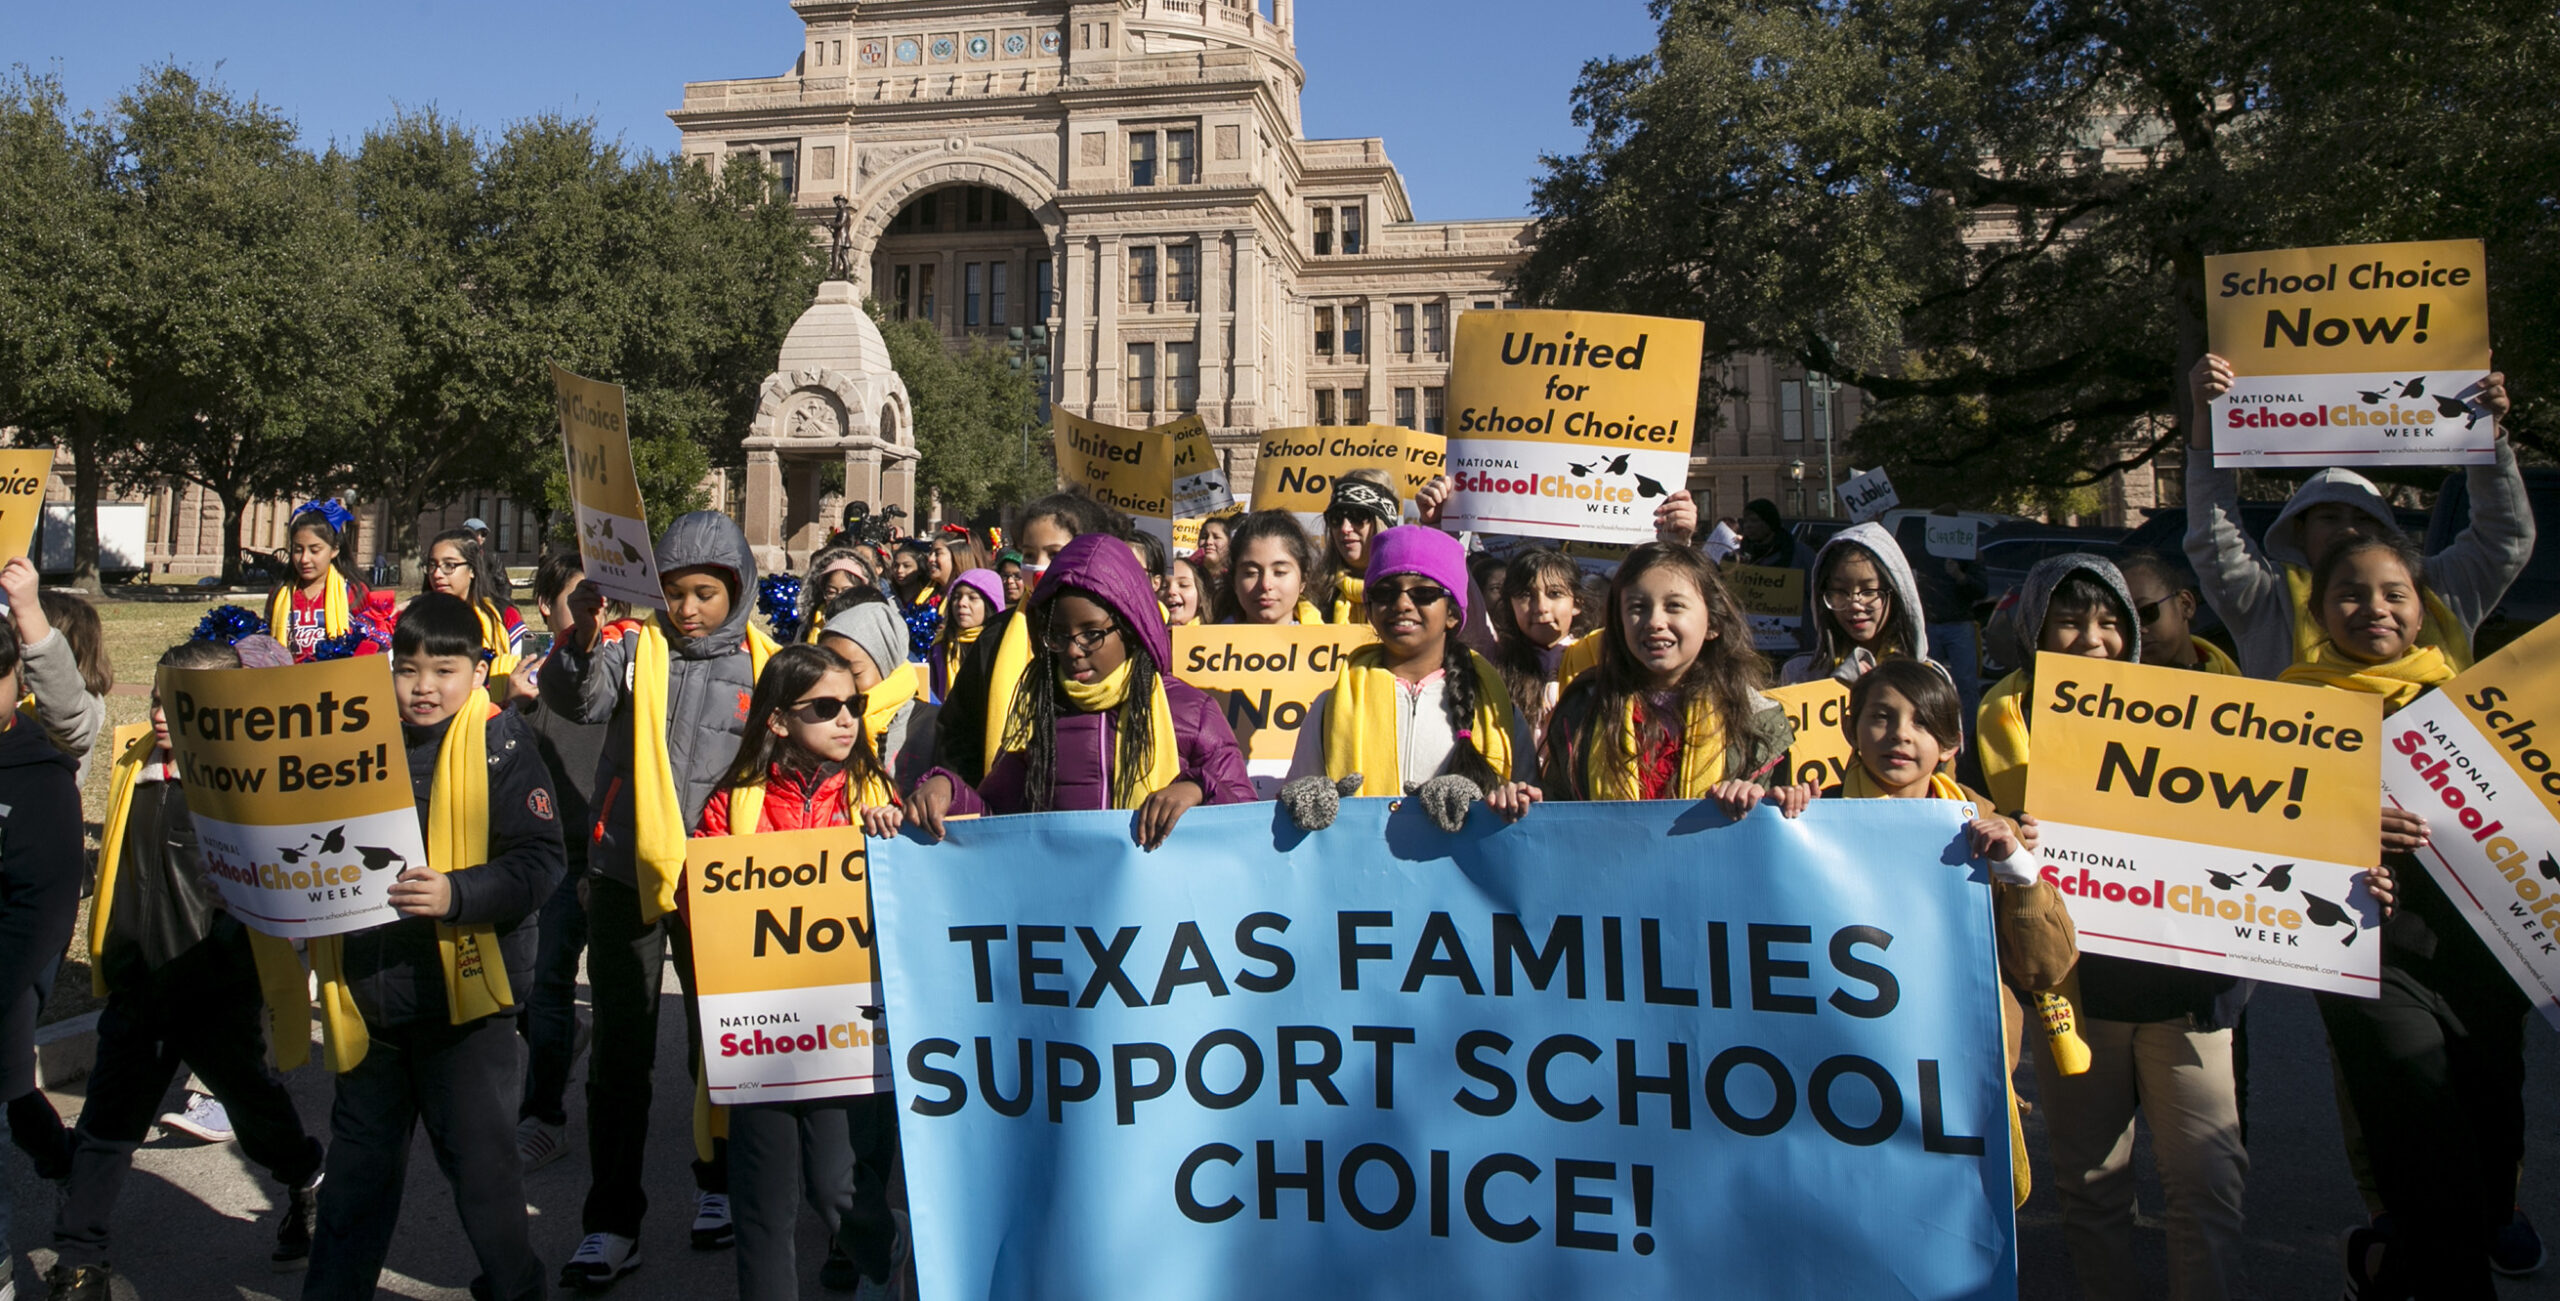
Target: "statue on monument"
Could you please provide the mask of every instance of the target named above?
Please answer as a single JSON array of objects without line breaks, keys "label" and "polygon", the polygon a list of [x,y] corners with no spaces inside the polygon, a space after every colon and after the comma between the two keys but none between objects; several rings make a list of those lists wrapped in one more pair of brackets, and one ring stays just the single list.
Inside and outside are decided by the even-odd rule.
[{"label": "statue on monument", "polygon": [[839,193],[834,200],[834,214],[831,221],[831,250],[827,278],[831,280],[851,280],[851,229],[849,200]]}]

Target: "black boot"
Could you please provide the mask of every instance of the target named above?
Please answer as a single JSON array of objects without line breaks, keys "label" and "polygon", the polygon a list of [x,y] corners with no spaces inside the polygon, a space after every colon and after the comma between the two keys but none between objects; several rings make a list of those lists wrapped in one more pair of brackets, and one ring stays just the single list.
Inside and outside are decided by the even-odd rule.
[{"label": "black boot", "polygon": [[276,1272],[294,1272],[307,1267],[315,1233],[318,1215],[317,1192],[324,1176],[315,1172],[306,1184],[289,1189],[288,1202],[278,1228],[275,1250],[271,1253],[271,1264]]}]

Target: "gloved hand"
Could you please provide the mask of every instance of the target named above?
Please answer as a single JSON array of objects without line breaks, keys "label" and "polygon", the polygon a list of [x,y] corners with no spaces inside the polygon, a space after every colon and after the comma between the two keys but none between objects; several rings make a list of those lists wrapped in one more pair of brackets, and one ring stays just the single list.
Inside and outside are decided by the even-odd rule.
[{"label": "gloved hand", "polygon": [[1444,774],[1422,783],[1414,793],[1428,816],[1444,832],[1454,834],[1463,829],[1471,806],[1484,800],[1485,790],[1473,780],[1456,774]]},{"label": "gloved hand", "polygon": [[1336,780],[1316,773],[1288,781],[1278,790],[1277,801],[1287,811],[1295,825],[1302,831],[1320,831],[1332,825],[1338,815],[1340,799],[1354,795],[1362,785],[1363,777],[1355,773]]}]

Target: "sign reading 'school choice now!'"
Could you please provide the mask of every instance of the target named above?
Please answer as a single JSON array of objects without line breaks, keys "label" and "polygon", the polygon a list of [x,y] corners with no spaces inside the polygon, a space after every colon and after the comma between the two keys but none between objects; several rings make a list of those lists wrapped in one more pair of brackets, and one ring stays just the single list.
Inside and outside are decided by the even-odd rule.
[{"label": "sign reading 'school choice now!'", "polygon": [[576,521],[579,548],[587,578],[604,596],[657,610],[666,605],[655,563],[654,544],[633,463],[624,392],[619,385],[585,379],[555,364],[551,367],[564,441],[569,489]]},{"label": "sign reading 'school choice now!'", "polygon": [[364,656],[277,668],[162,669],[158,685],[205,872],[234,916],[250,928],[287,939],[348,933],[396,920],[387,889],[404,869],[425,865],[425,850],[386,656]]},{"label": "sign reading 'school choice now!'", "polygon": [[2387,798],[2428,818],[2432,841],[2416,855],[2546,1020],[2560,1027],[2560,624],[2548,623],[2388,719],[2382,779]]},{"label": "sign reading 'school choice now!'", "polygon": [[1445,471],[1447,441],[1444,436],[1391,426],[1363,425],[1283,428],[1265,431],[1259,449],[1255,486],[1257,507],[1291,511],[1310,530],[1321,528],[1321,517],[1330,504],[1334,482],[1354,469],[1375,469],[1388,473],[1400,501],[1411,504],[1425,485]]},{"label": "sign reading 'school choice now!'", "polygon": [[2066,894],[2082,951],[2369,997],[2377,991],[2381,912],[2362,879],[2379,857],[2379,802],[2383,726],[2379,696],[2041,652],[2026,707],[2032,748],[2025,807],[2043,826],[2044,880]]},{"label": "sign reading 'school choice now!'", "polygon": [[2215,464],[2224,467],[2490,463],[2494,458],[2494,422],[2477,400],[2490,363],[2484,247],[2478,239],[2325,247],[2213,256],[2206,259],[2207,323],[2211,349],[2229,361],[2236,377],[2232,388],[2210,406]]},{"label": "sign reading 'school choice now!'", "polygon": [[871,1094],[891,1089],[889,1047],[876,968],[863,830],[855,827],[692,839],[687,845],[687,910],[695,963],[706,1086],[712,1101],[723,1105]]},{"label": "sign reading 'school choice now!'", "polygon": [[1584,312],[1508,310],[1468,312],[1458,318],[1450,384],[1448,466],[1455,494],[1443,513],[1444,528],[1629,543],[1652,540],[1654,507],[1686,485],[1697,403],[1704,326],[1698,321]]}]

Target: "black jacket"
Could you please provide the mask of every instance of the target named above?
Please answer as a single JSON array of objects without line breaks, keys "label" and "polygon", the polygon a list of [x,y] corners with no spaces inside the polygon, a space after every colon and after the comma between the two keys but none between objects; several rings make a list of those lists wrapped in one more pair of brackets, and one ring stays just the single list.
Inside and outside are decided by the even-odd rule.
[{"label": "black jacket", "polygon": [[1010,620],[1021,616],[1019,609],[992,614],[980,635],[950,669],[946,693],[935,718],[934,765],[957,774],[972,786],[984,780],[984,734],[994,661]]},{"label": "black jacket", "polygon": [[228,942],[245,943],[238,924],[229,916],[217,891],[203,874],[198,841],[180,782],[155,780],[139,783],[126,819],[101,965],[110,989],[145,988],[150,975],[221,931]]},{"label": "black jacket", "polygon": [[49,964],[64,955],[72,933],[86,863],[75,760],[56,747],[33,717],[17,711],[0,732],[0,1010],[31,989]]},{"label": "black jacket", "polygon": [[531,731],[557,797],[569,873],[581,876],[587,868],[588,852],[594,841],[594,807],[598,778],[611,724],[581,722],[533,697],[518,708]]},{"label": "black jacket", "polygon": [[[538,932],[535,916],[566,870],[557,801],[530,729],[514,711],[501,710],[486,720],[489,794],[488,860],[482,865],[449,873],[454,905],[444,921],[458,925],[490,925],[497,931],[508,980],[519,1008],[531,991]],[[426,918],[404,918],[343,937],[343,971],[367,1025],[377,1027],[448,1019],[436,923]],[[431,727],[402,726],[416,805],[422,821],[429,808],[437,760],[449,722]]]}]

